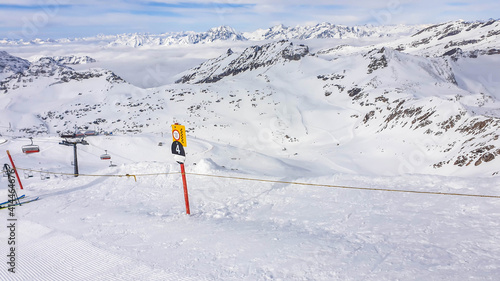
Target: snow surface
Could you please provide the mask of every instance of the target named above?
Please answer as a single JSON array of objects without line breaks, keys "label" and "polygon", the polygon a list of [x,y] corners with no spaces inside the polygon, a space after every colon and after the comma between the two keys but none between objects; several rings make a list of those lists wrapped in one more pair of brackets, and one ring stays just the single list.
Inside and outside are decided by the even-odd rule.
[{"label": "snow surface", "polygon": [[[41,180],[39,172],[27,179],[22,178],[26,195],[41,197],[40,201],[16,208],[17,221],[17,273],[11,275],[3,265],[0,275],[1,280],[472,280],[495,280],[500,272],[500,221],[500,199],[366,191],[260,182],[188,175],[191,215],[186,215],[179,166],[172,159],[168,146],[157,146],[161,136],[121,137],[88,137],[89,146],[79,146],[80,173],[108,175],[157,174],[161,175],[131,177],[77,177],[51,175],[49,179]],[[318,177],[301,177],[299,171],[270,164],[261,168],[262,161],[254,161],[254,171],[265,169],[274,177],[230,169],[230,161],[217,163],[213,157],[224,151],[234,159],[248,157],[244,151],[198,139],[188,138],[187,172],[218,175],[366,187],[475,194],[498,194],[499,178],[487,179],[413,175],[387,177],[355,175],[340,173]],[[10,149],[18,167],[36,167],[40,163],[53,163],[51,169],[71,173],[70,159],[72,148],[58,145],[55,137],[37,141],[45,147],[39,155],[22,155],[18,150],[21,139],[2,145],[2,150]],[[108,162],[98,159],[102,148],[108,148],[116,167],[107,167]],[[0,251],[6,254],[6,240],[2,240]],[[0,234],[5,239],[9,233],[2,227]],[[7,198],[6,189],[2,189],[1,198]],[[2,219],[6,220],[6,212],[2,212]],[[8,185],[3,177],[0,184]],[[8,161],[4,153],[1,160]]]}]

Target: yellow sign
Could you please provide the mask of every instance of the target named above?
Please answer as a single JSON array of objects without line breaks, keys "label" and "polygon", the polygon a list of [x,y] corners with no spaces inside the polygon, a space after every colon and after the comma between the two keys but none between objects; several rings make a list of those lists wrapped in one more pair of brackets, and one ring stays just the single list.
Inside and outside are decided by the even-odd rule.
[{"label": "yellow sign", "polygon": [[184,147],[188,146],[187,145],[186,138],[186,134],[185,127],[186,126],[175,123],[177,124],[172,125],[172,133],[173,141],[179,141],[182,145]]}]

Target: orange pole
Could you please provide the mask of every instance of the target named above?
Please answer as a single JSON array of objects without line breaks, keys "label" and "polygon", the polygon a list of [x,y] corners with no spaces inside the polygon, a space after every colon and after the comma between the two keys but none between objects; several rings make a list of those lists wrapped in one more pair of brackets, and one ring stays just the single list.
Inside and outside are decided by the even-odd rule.
[{"label": "orange pole", "polygon": [[184,193],[186,208],[186,214],[190,215],[190,211],[188,195],[187,184],[184,165],[183,163],[180,163],[181,169],[182,178],[183,182]]},{"label": "orange pole", "polygon": [[13,168],[15,172],[15,174],[18,180],[20,187],[21,191],[23,188],[20,177],[19,176],[16,168],[12,158],[10,154],[9,150],[7,150],[7,154],[9,158]]}]

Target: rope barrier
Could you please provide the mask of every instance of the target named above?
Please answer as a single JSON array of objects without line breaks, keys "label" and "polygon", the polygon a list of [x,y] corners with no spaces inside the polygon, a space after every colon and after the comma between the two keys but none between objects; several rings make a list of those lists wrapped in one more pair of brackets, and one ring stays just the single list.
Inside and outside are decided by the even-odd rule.
[{"label": "rope barrier", "polygon": [[294,185],[312,186],[319,187],[326,187],[347,189],[362,190],[378,191],[395,192],[405,193],[424,194],[441,195],[456,196],[477,197],[488,198],[493,198],[500,199],[500,196],[492,195],[463,194],[461,193],[436,192],[428,191],[402,190],[396,189],[378,188],[360,187],[345,186],[337,185],[321,184],[298,182],[284,181],[274,180],[268,180],[252,178],[238,177],[225,176],[205,174],[193,173],[186,173],[186,174],[198,176],[215,177],[231,179],[237,179],[241,180],[254,181],[274,183],[278,183]]},{"label": "rope barrier", "polygon": [[[470,194],[461,193],[441,192],[426,191],[406,190],[382,188],[360,187],[325,184],[285,181],[264,179],[254,178],[240,177],[217,175],[185,172],[186,175],[231,179],[251,181],[296,185],[320,187],[325,187],[347,189],[369,191],[377,191],[392,192],[416,194],[438,195],[451,196],[473,197],[486,198],[491,198],[500,199],[500,195],[492,195]],[[77,176],[98,177],[126,177],[128,178],[133,177],[137,183],[137,177],[156,176],[164,175],[183,174],[180,172],[172,172],[168,173],[160,173],[138,174],[112,175],[79,174]],[[75,176],[75,174],[67,173],[59,173],[29,169],[17,168],[19,170],[43,173],[47,174]]]}]

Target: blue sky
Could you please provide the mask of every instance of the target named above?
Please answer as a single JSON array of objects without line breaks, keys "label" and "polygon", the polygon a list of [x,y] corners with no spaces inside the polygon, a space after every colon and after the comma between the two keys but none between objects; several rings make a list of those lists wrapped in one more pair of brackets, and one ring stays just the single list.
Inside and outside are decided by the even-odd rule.
[{"label": "blue sky", "polygon": [[159,33],[181,31],[205,31],[212,27],[228,25],[240,31],[252,31],[259,28],[267,28],[277,24],[283,24],[289,26],[313,24],[324,22],[347,25],[355,25],[372,24],[377,25],[438,23],[460,19],[469,20],[486,20],[490,18],[500,18],[500,5],[498,0],[465,1],[395,0],[373,1],[360,0],[356,1],[348,0],[335,1],[317,0],[300,1],[294,0],[267,1],[263,0],[238,0],[234,1],[222,0],[177,1],[159,0],[91,0],[78,2],[70,0],[1,0],[0,5],[0,38],[20,39],[76,37],[93,36],[99,34],[115,34],[139,32]]}]

